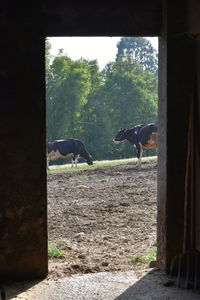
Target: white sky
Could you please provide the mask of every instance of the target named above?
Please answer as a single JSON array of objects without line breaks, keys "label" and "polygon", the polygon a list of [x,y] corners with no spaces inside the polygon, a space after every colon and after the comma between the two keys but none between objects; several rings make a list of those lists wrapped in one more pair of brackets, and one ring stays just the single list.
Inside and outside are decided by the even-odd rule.
[{"label": "white sky", "polygon": [[[121,37],[48,37],[48,39],[51,44],[51,49],[50,53],[54,56],[58,55],[59,49],[63,49],[63,53],[70,57],[72,60],[76,60],[82,58],[80,57],[90,60],[96,59],[101,70],[105,65],[109,62],[113,62],[115,59],[117,51],[117,44]],[[153,47],[157,50],[158,48],[158,38],[151,37],[146,38],[151,42]]]}]

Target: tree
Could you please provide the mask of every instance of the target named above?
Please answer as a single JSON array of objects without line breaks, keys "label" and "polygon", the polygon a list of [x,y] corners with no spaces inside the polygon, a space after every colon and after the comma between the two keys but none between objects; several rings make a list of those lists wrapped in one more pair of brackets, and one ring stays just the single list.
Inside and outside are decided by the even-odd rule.
[{"label": "tree", "polygon": [[90,91],[87,97],[88,99],[87,103],[83,106],[79,121],[80,125],[79,132],[81,136],[85,142],[90,148],[90,152],[94,157],[96,159],[101,159],[103,156],[105,144],[105,140],[106,132],[104,127],[106,126],[104,120],[106,114],[104,105],[102,101],[101,92],[102,87],[104,84],[102,73],[100,72],[99,67],[96,60],[92,61],[86,61],[90,75],[91,86]]},{"label": "tree", "polygon": [[[157,77],[154,73],[144,70],[141,65],[136,62],[131,55],[126,55],[120,57],[117,61],[108,65],[104,71],[105,85],[104,83],[103,91],[104,103],[106,103],[107,120],[106,124],[109,128],[110,135],[109,140],[111,141],[116,133],[121,127],[125,128],[129,128],[142,123],[156,122],[157,118]],[[116,146],[114,150],[111,144],[108,153],[112,156],[118,155],[126,156],[132,154],[130,147],[126,151],[126,146],[121,145],[118,152]]]},{"label": "tree", "polygon": [[101,73],[96,60],[91,60],[82,59],[74,61],[60,51],[59,55],[52,60],[48,54],[46,59],[49,63],[46,66],[46,94],[47,116],[47,128],[48,140],[60,139],[70,137],[82,140],[86,145],[89,151],[95,159],[108,159],[133,156],[133,149],[125,144],[117,147],[112,141],[120,127],[131,127],[143,123],[153,122],[157,120],[157,74],[148,68],[138,61],[131,51],[125,51],[119,55],[115,62],[109,63]]},{"label": "tree", "polygon": [[53,61],[51,67],[50,65],[50,70],[46,85],[47,85],[47,102],[47,124],[48,138],[50,139],[63,138],[69,135],[74,135],[76,131],[76,122],[80,115],[82,107],[86,104],[87,100],[87,96],[90,90],[90,74],[87,67],[85,63],[80,61],[73,62],[69,57],[65,56],[57,56]]},{"label": "tree", "polygon": [[51,57],[50,53],[51,47],[51,45],[49,41],[47,39],[45,42],[45,59],[46,73],[49,69]]},{"label": "tree", "polygon": [[141,65],[142,65],[143,69],[144,69],[151,72],[157,72],[158,60],[158,55],[156,50],[152,47],[151,43],[147,39],[140,37],[124,37],[118,42],[117,46],[118,50],[117,54],[116,59],[117,60],[128,55],[131,55],[134,60]]}]

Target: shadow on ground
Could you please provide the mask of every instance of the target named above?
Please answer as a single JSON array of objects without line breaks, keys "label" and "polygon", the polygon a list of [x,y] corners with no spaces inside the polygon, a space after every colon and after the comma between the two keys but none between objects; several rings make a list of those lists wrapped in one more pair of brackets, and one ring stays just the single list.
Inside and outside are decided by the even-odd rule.
[{"label": "shadow on ground", "polygon": [[200,295],[199,291],[186,290],[177,288],[175,286],[176,278],[170,278],[160,271],[154,270],[151,271],[141,278],[122,293],[118,296],[113,299],[116,300],[171,300],[192,300],[199,299]]},{"label": "shadow on ground", "polygon": [[194,300],[199,299],[200,295],[197,291],[185,290],[179,289],[173,286],[173,281],[160,271],[152,270],[142,277],[138,279],[134,271],[120,272],[107,272],[83,275],[78,275],[57,279],[46,279],[40,282],[20,283],[6,287],[7,299],[46,300],[127,300]]},{"label": "shadow on ground", "polygon": [[[18,299],[18,295],[20,297],[21,294],[25,293],[32,288],[41,284],[43,280],[35,280],[33,281],[29,281],[11,282],[3,284],[2,283],[2,287],[4,294],[2,298],[2,294],[0,300],[9,300]],[[27,300],[29,300],[28,297]],[[5,299],[4,297],[5,294]],[[22,299],[24,299],[23,297]],[[42,300],[42,298],[40,299]]]}]

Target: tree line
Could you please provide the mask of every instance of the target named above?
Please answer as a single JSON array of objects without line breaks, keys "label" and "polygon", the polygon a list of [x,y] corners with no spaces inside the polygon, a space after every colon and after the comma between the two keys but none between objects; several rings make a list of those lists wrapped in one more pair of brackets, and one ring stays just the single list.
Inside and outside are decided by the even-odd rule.
[{"label": "tree line", "polygon": [[157,122],[157,102],[158,98],[157,93],[157,53],[149,41],[144,38],[130,38],[122,37],[117,45],[117,54],[114,62],[109,62],[102,71],[100,70],[97,60],[87,60],[85,59],[73,60],[66,55],[61,49],[56,57],[52,58],[50,54],[51,44],[46,40],[46,104],[47,138],[49,142],[55,139],[72,138],[76,138],[82,140],[95,160],[123,158],[133,156],[133,150],[129,144],[125,143],[116,146],[112,141],[116,134],[120,128],[129,128],[139,124],[153,122]]}]

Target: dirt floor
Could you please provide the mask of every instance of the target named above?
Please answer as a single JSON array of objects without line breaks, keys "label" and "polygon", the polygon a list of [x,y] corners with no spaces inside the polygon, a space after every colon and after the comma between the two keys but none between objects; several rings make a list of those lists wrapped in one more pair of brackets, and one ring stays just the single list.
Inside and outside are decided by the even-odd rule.
[{"label": "dirt floor", "polygon": [[90,170],[58,175],[48,174],[48,199],[49,241],[58,243],[62,250],[67,252],[67,257],[53,258],[49,259],[49,275],[45,280],[13,284],[5,286],[6,300],[114,300],[187,300],[199,299],[199,293],[187,290],[177,289],[173,281],[156,268],[149,268],[149,264],[135,265],[130,263],[131,257],[136,254],[148,253],[151,249],[156,248],[156,178],[157,174],[156,167],[156,162],[143,163],[142,169],[138,170],[134,164]]},{"label": "dirt floor", "polygon": [[144,163],[139,171],[133,163],[125,165],[82,171],[74,173],[56,174],[48,174],[48,215],[49,241],[54,242],[59,242],[60,249],[67,252],[67,256],[63,258],[52,258],[49,262],[49,277],[63,277],[74,274],[80,274],[100,272],[136,270],[140,272],[141,267],[131,264],[131,257],[136,254],[149,253],[151,249],[156,248],[156,216],[157,212],[156,205],[156,180],[157,178],[156,161]]}]

